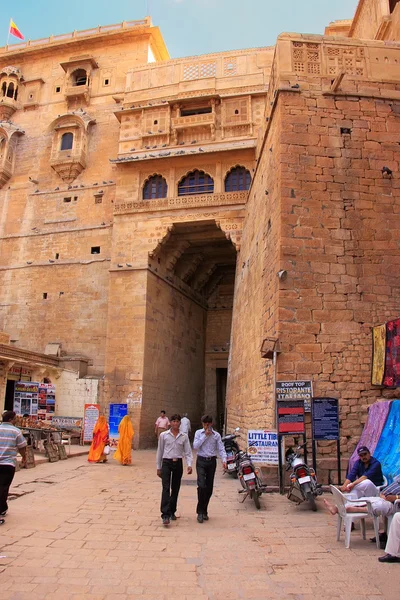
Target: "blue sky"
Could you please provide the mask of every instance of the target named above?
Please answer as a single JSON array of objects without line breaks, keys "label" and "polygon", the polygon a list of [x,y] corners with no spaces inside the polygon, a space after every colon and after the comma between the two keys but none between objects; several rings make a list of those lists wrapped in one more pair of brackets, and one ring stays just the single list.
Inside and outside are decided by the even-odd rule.
[{"label": "blue sky", "polygon": [[[351,18],[354,14],[358,0],[246,0],[69,0],[61,3],[54,0],[17,0],[8,4],[4,1],[1,20],[0,47],[6,43],[9,21],[11,16],[26,38],[35,39],[82,29],[129,20],[140,19],[150,13],[154,24],[160,27],[172,58],[236,49],[273,45],[278,34],[284,32],[323,33],[325,25],[333,20]],[[10,43],[19,41],[15,38],[10,38]],[[12,14],[6,14],[6,10],[12,10]]]}]

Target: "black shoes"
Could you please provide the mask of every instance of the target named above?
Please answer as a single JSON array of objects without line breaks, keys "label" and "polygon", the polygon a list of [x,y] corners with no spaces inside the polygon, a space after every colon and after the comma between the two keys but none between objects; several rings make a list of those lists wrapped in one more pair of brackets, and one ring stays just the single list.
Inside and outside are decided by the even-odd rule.
[{"label": "black shoes", "polygon": [[198,514],[197,516],[197,520],[199,523],[203,523],[203,521],[208,521],[209,519],[208,515],[206,514]]},{"label": "black shoes", "polygon": [[162,519],[163,525],[165,525],[166,526],[170,524],[170,518],[167,516],[163,516]]},{"label": "black shoes", "polygon": [[400,557],[397,557],[389,554],[385,554],[384,556],[378,558],[379,563],[380,562],[387,563],[400,563]]},{"label": "black shoes", "polygon": [[170,517],[171,522],[172,521],[176,521],[177,519],[176,515],[174,514],[173,513]]},{"label": "black shoes", "polygon": [[6,510],[2,512],[0,512],[0,517],[2,517],[6,516],[7,512],[7,510]]}]

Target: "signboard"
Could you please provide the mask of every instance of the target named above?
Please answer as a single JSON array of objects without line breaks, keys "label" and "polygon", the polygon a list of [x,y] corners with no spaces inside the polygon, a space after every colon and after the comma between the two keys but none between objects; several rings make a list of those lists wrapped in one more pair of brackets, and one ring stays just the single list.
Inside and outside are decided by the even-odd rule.
[{"label": "signboard", "polygon": [[127,404],[110,404],[109,424],[109,428],[110,436],[114,436],[118,435],[118,428],[121,421],[124,416],[128,414]]},{"label": "signboard", "polygon": [[99,417],[100,413],[100,404],[85,404],[84,409],[84,425],[83,442],[92,442],[93,438],[93,430],[96,423]]},{"label": "signboard", "polygon": [[[279,460],[278,455],[278,445],[277,432],[275,431],[261,430],[248,430],[248,451],[252,458],[252,461],[256,463],[261,463],[274,465],[278,465]],[[250,446],[251,442],[257,444]]]},{"label": "signboard", "polygon": [[52,420],[52,424],[58,427],[66,427],[77,428],[82,426],[82,417],[70,417],[54,416]]},{"label": "signboard", "polygon": [[313,398],[312,407],[312,422],[313,440],[339,440],[339,404],[338,399],[332,398]]},{"label": "signboard", "polygon": [[25,414],[37,416],[38,412],[39,384],[38,382],[25,382],[19,381],[15,383],[14,390],[14,411],[18,414]]},{"label": "signboard", "polygon": [[291,400],[302,400],[304,403],[304,408],[305,412],[311,412],[312,387],[312,381],[276,381],[276,401]]},{"label": "signboard", "polygon": [[42,415],[44,414],[44,418],[47,420],[52,420],[55,410],[55,406],[56,402],[55,397],[55,393],[56,389],[54,384],[42,383],[39,386],[39,414]]},{"label": "signboard", "polygon": [[304,404],[303,400],[290,400],[286,401],[282,400],[277,403],[277,412],[278,434],[283,435],[293,435],[304,434],[305,430],[304,421]]},{"label": "signboard", "polygon": [[20,376],[20,377],[24,376],[28,376],[30,377],[32,373],[32,370],[25,367],[20,366],[16,365],[14,365],[8,369],[8,374]]}]

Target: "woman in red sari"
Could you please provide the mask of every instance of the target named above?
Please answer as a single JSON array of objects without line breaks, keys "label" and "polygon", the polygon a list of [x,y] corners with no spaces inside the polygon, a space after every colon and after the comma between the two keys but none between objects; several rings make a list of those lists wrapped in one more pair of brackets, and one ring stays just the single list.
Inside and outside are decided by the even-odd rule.
[{"label": "woman in red sari", "polygon": [[101,462],[107,462],[107,457],[104,453],[104,448],[109,442],[109,430],[106,418],[105,416],[100,416],[94,428],[93,433],[93,440],[89,451],[88,460],[90,462],[100,463]]}]

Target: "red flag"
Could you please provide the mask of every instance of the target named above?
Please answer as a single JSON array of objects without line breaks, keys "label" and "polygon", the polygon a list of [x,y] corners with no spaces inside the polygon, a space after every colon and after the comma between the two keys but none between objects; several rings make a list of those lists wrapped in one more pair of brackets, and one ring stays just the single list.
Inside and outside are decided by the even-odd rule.
[{"label": "red flag", "polygon": [[24,40],[24,36],[23,35],[18,28],[12,19],[11,18],[10,23],[9,33],[14,36],[22,40]]}]

